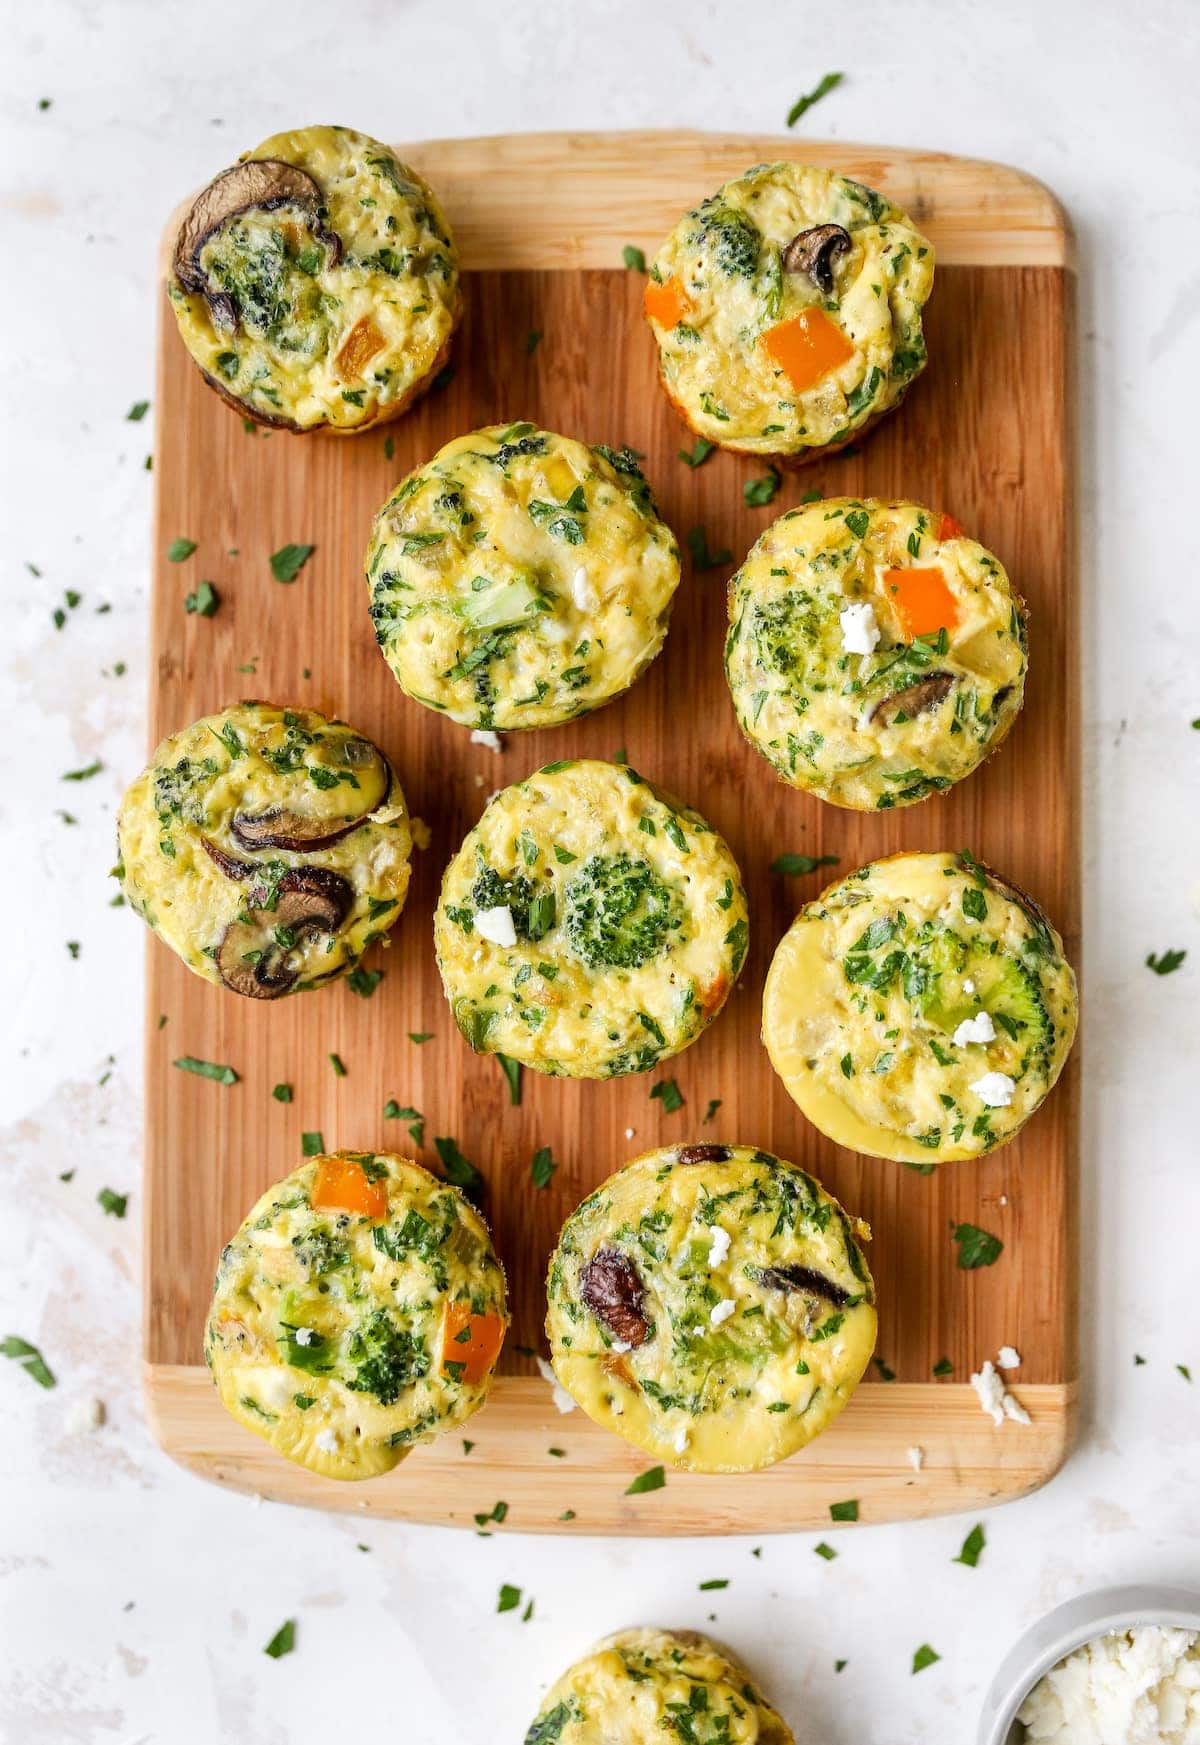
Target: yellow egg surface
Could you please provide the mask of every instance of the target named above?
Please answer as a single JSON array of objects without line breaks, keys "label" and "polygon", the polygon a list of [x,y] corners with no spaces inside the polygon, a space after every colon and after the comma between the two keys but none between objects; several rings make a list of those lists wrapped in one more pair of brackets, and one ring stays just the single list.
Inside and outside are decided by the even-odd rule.
[{"label": "yellow egg surface", "polygon": [[456,438],[395,490],[377,517],[366,561],[376,636],[392,671],[408,695],[468,726],[511,729],[545,727],[583,714],[628,688],[656,655],[664,640],[680,572],[677,542],[656,514],[650,490],[631,451],[587,446],[526,422],[487,428]]},{"label": "yellow egg surface", "polygon": [[762,1035],[773,1065],[802,1111],[827,1137],[848,1148],[929,1169],[938,1163],[977,1157],[1014,1136],[1058,1079],[1074,1038],[1078,1014],[1077,985],[1058,934],[1035,902],[967,855],[909,852],[876,862],[835,883],[802,910],[778,946],[765,983]]},{"label": "yellow egg surface", "polygon": [[348,434],[401,413],[442,368],[461,309],[456,248],[438,200],[424,180],[383,144],[349,128],[314,126],[274,135],[213,180],[192,202],[178,236],[167,289],[185,346],[211,385],[245,415],[260,423],[302,431],[323,427]]},{"label": "yellow egg surface", "polygon": [[1025,609],[998,560],[948,518],[913,503],[834,498],[791,510],[764,531],[730,583],[725,669],[739,724],[750,741],[790,784],[838,805],[863,810],[909,805],[962,779],[1003,740],[1022,705],[1026,665]]},{"label": "yellow egg surface", "polygon": [[308,709],[242,701],[167,737],[123,797],[118,818],[119,876],[129,904],[197,975],[249,997],[265,999],[314,988],[353,968],[371,942],[384,937],[401,912],[409,883],[412,833],[400,783],[380,750],[353,728]]},{"label": "yellow egg surface", "polygon": [[698,1143],[652,1151],[626,1166],[585,1199],[564,1225],[549,1267],[547,1331],[557,1378],[591,1418],[661,1461],[699,1472],[749,1472],[782,1460],[815,1438],[844,1408],[870,1361],[877,1329],[873,1284],[859,1242],[869,1235],[808,1174],[762,1150]]},{"label": "yellow egg surface", "polygon": [[262,1195],[220,1257],[203,1349],[222,1403],[234,1418],[287,1457],[325,1476],[342,1479],[368,1478],[391,1470],[415,1445],[463,1422],[483,1404],[508,1323],[504,1275],[483,1221],[459,1191],[401,1155],[344,1151],[312,1158]]},{"label": "yellow egg surface", "polygon": [[842,175],[794,163],[760,165],[725,185],[680,220],[653,258],[644,307],[659,348],[660,379],[690,428],[714,444],[740,452],[797,460],[843,445],[896,405],[927,361],[921,314],[933,286],[934,250],[905,215],[880,194]]},{"label": "yellow egg surface", "polygon": [[572,1665],[551,1687],[525,1737],[524,1745],[664,1745],[668,1741],[688,1741],[700,1745],[794,1745],[793,1733],[756,1688],[747,1671],[727,1648],[696,1632],[641,1627],[617,1632],[598,1643],[589,1654]]},{"label": "yellow egg surface", "polygon": [[434,924],[437,961],[458,1028],[477,1052],[498,1052],[552,1075],[598,1078],[646,1070],[694,1041],[721,1008],[741,969],[749,939],[746,900],[736,863],[724,841],[698,813],[657,790],[628,766],[591,761],[555,762],[495,795],[445,872]]}]

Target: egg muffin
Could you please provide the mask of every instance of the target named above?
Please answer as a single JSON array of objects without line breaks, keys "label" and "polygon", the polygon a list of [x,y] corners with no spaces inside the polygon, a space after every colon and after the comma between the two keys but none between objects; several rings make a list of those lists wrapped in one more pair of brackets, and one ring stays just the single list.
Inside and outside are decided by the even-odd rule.
[{"label": "egg muffin", "polygon": [[698,1472],[755,1471],[788,1457],[816,1437],[844,1408],[869,1363],[877,1328],[872,1280],[859,1243],[869,1235],[808,1174],[764,1151],[719,1144],[694,1144],[651,1151],[609,1178],[567,1219],[549,1266],[547,1332],[557,1378],[591,1418],[661,1461]]},{"label": "egg muffin", "polygon": [[389,763],[377,747],[351,727],[311,710],[247,701],[230,706],[165,739],[123,797],[118,818],[119,876],[125,896],[133,908],[197,975],[247,997],[266,1000],[320,986],[354,967],[371,942],[385,937],[401,912],[409,884],[412,836],[403,793]]},{"label": "egg muffin", "polygon": [[309,1159],[260,1198],[220,1257],[203,1349],[222,1403],[237,1421],[269,1442],[278,1452],[322,1475],[342,1479],[372,1478],[395,1467],[414,1446],[462,1423],[484,1403],[508,1324],[504,1276],[485,1225],[459,1190],[400,1155],[342,1151]]},{"label": "egg muffin", "polygon": [[601,1640],[589,1654],[569,1668],[550,1689],[525,1737],[525,1745],[663,1745],[664,1740],[708,1742],[718,1745],[795,1745],[792,1732],[759,1692],[745,1669],[727,1648],[693,1631],[672,1632],[647,1627],[624,1630]]},{"label": "egg muffin", "polygon": [[383,144],[347,128],[314,126],[274,135],[215,178],[191,203],[176,238],[167,290],[185,346],[211,386],[244,416],[260,424],[301,432],[321,428],[349,434],[400,414],[427,388],[445,363],[461,307],[457,252],[438,199],[423,179]]},{"label": "egg muffin", "polygon": [[676,540],[656,514],[651,492],[631,451],[584,444],[519,422],[459,436],[399,485],[377,516],[366,563],[376,637],[397,680],[409,696],[469,726],[508,729],[546,727],[584,714],[628,688],[661,649],[681,568]]},{"label": "egg muffin", "polygon": [[835,498],[789,510],[761,535],[730,584],[725,669],[739,724],[750,741],[790,784],[838,805],[863,810],[909,805],[962,779],[1003,740],[1022,705],[1026,666],[1026,616],[1001,564],[948,517],[911,503]]},{"label": "egg muffin", "polygon": [[897,405],[927,360],[921,314],[933,286],[934,250],[903,213],[880,194],[842,175],[793,163],[759,165],[721,188],[681,219],[653,258],[644,309],[659,348],[660,376],[668,395],[692,431],[723,448],[798,464],[845,445]]},{"label": "egg muffin", "polygon": [[591,761],[553,763],[495,795],[445,872],[434,927],[438,966],[457,1025],[474,1050],[507,1056],[545,1073],[599,1079],[648,1069],[689,1045],[717,1015],[741,969],[748,943],[748,913],[739,871],[725,842],[699,814],[657,790],[628,766]]},{"label": "egg muffin", "polygon": [[1061,1073],[1078,1025],[1076,976],[1064,958],[1062,940],[1036,903],[968,855],[908,852],[875,862],[832,885],[803,909],[777,948],[764,989],[763,1038],[773,1065],[802,1111],[827,1137],[850,1149],[922,1167],[979,1156],[1013,1137],[1039,1106]]}]

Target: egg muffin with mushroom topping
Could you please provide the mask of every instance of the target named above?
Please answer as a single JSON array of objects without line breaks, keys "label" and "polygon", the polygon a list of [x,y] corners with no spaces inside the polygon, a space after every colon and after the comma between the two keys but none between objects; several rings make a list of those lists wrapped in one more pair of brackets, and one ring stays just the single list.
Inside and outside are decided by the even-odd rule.
[{"label": "egg muffin with mushroom topping", "polygon": [[564,1225],[549,1267],[547,1329],[555,1375],[590,1417],[660,1460],[696,1471],[752,1471],[785,1459],[818,1435],[844,1408],[871,1359],[877,1328],[872,1281],[859,1242],[869,1235],[804,1171],[759,1149],[697,1143],[653,1151],[629,1164],[586,1198]]},{"label": "egg muffin with mushroom topping", "polygon": [[185,346],[211,386],[245,416],[258,423],[300,432],[321,428],[349,434],[400,414],[428,387],[445,362],[461,308],[456,248],[436,196],[420,176],[379,142],[346,128],[314,126],[273,136],[216,177],[191,203],[176,238],[167,290]]},{"label": "egg muffin with mushroom topping", "polygon": [[1022,705],[1026,666],[1025,610],[998,561],[948,517],[911,503],[836,498],[790,510],[763,533],[730,583],[725,669],[739,723],[747,737],[789,783],[838,805],[863,810],[911,804],[967,776],[1004,738]]},{"label": "egg muffin with mushroom topping", "polygon": [[737,867],[725,842],[699,814],[654,788],[630,767],[590,761],[553,763],[494,795],[445,872],[435,919],[435,942],[440,973],[457,1025],[476,1052],[500,1053],[553,1076],[600,1078],[647,1070],[691,1044],[716,1016],[741,970],[749,940],[746,899]]},{"label": "egg muffin with mushroom topping", "polygon": [[345,1479],[371,1478],[394,1468],[416,1445],[464,1422],[484,1403],[508,1323],[504,1275],[483,1221],[458,1190],[401,1155],[343,1151],[310,1159],[262,1195],[220,1257],[203,1348],[222,1403],[236,1420],[268,1441],[278,1452],[324,1476]]},{"label": "egg muffin with mushroom topping", "polygon": [[844,445],[897,405],[927,359],[921,317],[933,283],[934,250],[903,213],[884,197],[846,176],[793,163],[761,164],[723,187],[682,218],[653,258],[644,310],[658,344],[661,381],[677,409],[695,433],[720,447],[797,464]]},{"label": "egg muffin with mushroom topping", "polygon": [[1037,903],[967,855],[907,852],[873,863],[830,886],[803,909],[777,948],[764,989],[763,1038],[773,1065],[802,1111],[828,1138],[850,1149],[922,1167],[979,1156],[1014,1136],[1044,1100],[1063,1068],[1078,1025],[1076,976],[1063,956],[1063,942]]},{"label": "egg muffin with mushroom topping", "polygon": [[677,541],[658,516],[633,452],[579,443],[526,422],[484,429],[454,439],[398,487],[378,514],[366,560],[375,633],[390,667],[407,695],[469,726],[506,729],[535,728],[572,720],[629,688],[662,647],[680,574]]},{"label": "egg muffin with mushroom topping", "polygon": [[666,1739],[723,1745],[795,1745],[792,1732],[756,1688],[747,1671],[727,1648],[696,1632],[641,1627],[622,1631],[601,1640],[586,1657],[573,1664],[551,1687],[525,1737],[525,1745],[659,1745]]},{"label": "egg muffin with mushroom topping", "polygon": [[390,764],[376,746],[351,727],[310,710],[244,701],[166,738],[123,797],[118,818],[119,876],[129,904],[197,975],[243,995],[264,1000],[316,987],[353,968],[369,945],[397,921],[408,889],[412,838],[404,797]]}]

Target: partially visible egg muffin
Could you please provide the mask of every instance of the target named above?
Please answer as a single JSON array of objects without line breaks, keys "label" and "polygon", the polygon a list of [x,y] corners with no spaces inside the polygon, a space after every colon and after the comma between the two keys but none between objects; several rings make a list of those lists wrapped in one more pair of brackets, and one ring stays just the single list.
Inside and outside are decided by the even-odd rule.
[{"label": "partially visible egg muffin", "polygon": [[625,1630],[605,1638],[554,1682],[525,1736],[524,1745],[663,1745],[667,1741],[687,1741],[700,1745],[795,1745],[791,1730],[756,1688],[745,1668],[727,1648],[696,1632],[643,1627]]},{"label": "partially visible egg muffin", "polygon": [[304,432],[318,427],[349,434],[400,414],[432,381],[445,362],[461,309],[456,248],[437,198],[418,173],[398,160],[389,147],[348,128],[312,126],[272,136],[210,182],[191,203],[177,235],[167,290],[184,343],[211,386],[254,422]]},{"label": "partially visible egg muffin", "polygon": [[390,764],[375,745],[351,727],[310,710],[249,701],[233,705],[167,737],[123,797],[118,817],[119,878],[130,905],[196,974],[245,996],[264,1000],[317,987],[353,968],[372,941],[383,938],[401,913],[409,882],[412,835],[403,793]]},{"label": "partially visible egg muffin", "polygon": [[693,431],[723,448],[798,462],[842,446],[898,404],[927,359],[921,315],[932,288],[935,252],[906,216],[885,197],[846,176],[792,162],[757,166],[717,191],[681,219],[652,259],[644,309],[659,348],[660,377],[668,395]]},{"label": "partially visible egg muffin", "polygon": [[377,516],[366,562],[375,633],[389,665],[406,694],[464,724],[487,729],[535,728],[559,723],[588,712],[628,688],[657,654],[665,636],[680,571],[677,541],[656,513],[651,493],[631,450],[586,445],[526,422],[484,429],[456,438],[399,485]]},{"label": "partially visible egg muffin", "polygon": [[548,1074],[596,1079],[645,1070],[690,1045],[716,1016],[740,972],[749,940],[746,899],[736,863],[724,841],[698,813],[660,792],[628,766],[586,760],[553,763],[494,795],[445,872],[434,927],[438,965],[457,1025],[476,1052],[500,1053]]},{"label": "partially visible egg muffin", "polygon": [[394,1468],[414,1446],[464,1422],[484,1403],[508,1324],[504,1275],[484,1223],[459,1190],[401,1155],[342,1151],[309,1159],[260,1198],[220,1257],[203,1349],[222,1403],[234,1418],[285,1456],[320,1474],[339,1479],[371,1478]]},{"label": "partially visible egg muffin", "polygon": [[1014,1136],[1046,1097],[1061,1072],[1077,1030],[1078,999],[1075,975],[1064,957],[1062,940],[1036,903],[968,855],[907,852],[873,863],[832,885],[801,911],[777,948],[764,989],[763,1038],[773,1065],[802,1111],[828,1138],[850,1149],[923,1167],[979,1156]]},{"label": "partially visible egg muffin", "polygon": [[658,1459],[695,1471],[752,1471],[786,1458],[818,1435],[844,1408],[869,1363],[877,1328],[872,1281],[859,1241],[869,1235],[804,1171],[759,1149],[696,1143],[649,1152],[609,1178],[567,1219],[549,1266],[547,1332],[557,1378],[590,1417]]},{"label": "partially visible egg muffin", "polygon": [[764,531],[730,583],[725,669],[739,723],[746,736],[790,784],[838,805],[863,810],[911,804],[960,780],[1004,739],[1022,705],[1026,667],[1025,610],[999,561],[951,519],[913,503],[834,498],[790,510]]}]

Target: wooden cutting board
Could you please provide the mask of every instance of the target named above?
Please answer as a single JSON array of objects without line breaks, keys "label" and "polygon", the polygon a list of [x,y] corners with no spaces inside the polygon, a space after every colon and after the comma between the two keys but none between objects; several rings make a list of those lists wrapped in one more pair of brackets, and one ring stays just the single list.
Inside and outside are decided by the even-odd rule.
[{"label": "wooden cutting board", "polygon": [[[512,136],[398,148],[439,189],[462,250],[468,311],[448,382],[398,423],[353,440],[247,432],[188,361],[163,296],[158,373],[151,741],[239,697],[309,705],[352,721],[387,750],[430,837],[390,947],[367,960],[385,974],[369,1000],[344,984],[261,1007],[204,984],[147,938],[145,1381],[151,1417],[164,1449],[201,1475],[283,1501],[464,1525],[503,1497],[512,1529],[632,1535],[830,1527],[829,1504],[857,1497],[861,1522],[964,1510],[1026,1493],[1054,1473],[1071,1445],[1076,1417],[1078,1058],[1022,1136],[980,1164],[949,1165],[930,1177],[835,1149],[807,1124],[774,1076],[759,1040],[760,989],[776,941],[825,879],[898,849],[970,848],[1045,904],[1077,964],[1080,903],[1078,642],[1074,528],[1073,265],[1069,224],[1048,190],[1011,168],[929,154],[777,138],[654,134]],[[850,815],[785,787],[738,735],[721,664],[728,565],[684,576],[665,650],[628,696],[584,721],[506,742],[499,757],[400,692],[374,645],[361,562],[373,514],[397,481],[456,433],[517,418],[641,452],[663,516],[683,540],[696,525],[738,561],[761,530],[804,493],[905,496],[948,510],[1000,556],[1031,607],[1031,667],[1024,714],[998,756],[946,798],[883,814]],[[605,1175],[650,1146],[701,1138],[761,1145],[809,1169],[873,1229],[882,1359],[838,1423],[806,1451],[764,1474],[728,1478],[670,1473],[664,1490],[625,1496],[647,1459],[576,1412],[560,1417],[537,1370],[546,1259],[563,1218]],[[471,1451],[449,1436],[374,1483],[338,1486],[286,1462],[224,1415],[201,1361],[202,1328],[218,1251],[260,1192],[300,1161],[302,1131],[320,1130],[328,1147],[412,1149],[403,1122],[382,1117],[388,1097],[424,1113],[428,1164],[434,1135],[452,1135],[488,1178],[487,1210],[512,1286],[514,1328],[490,1403],[470,1424]],[[435,968],[431,922],[441,872],[492,790],[555,758],[613,756],[621,747],[645,775],[699,807],[733,847],[750,894],[751,952],[740,985],[709,1032],[662,1071],[612,1082],[572,1083],[525,1073],[522,1105],[513,1108],[496,1060],[472,1055],[454,1028]],[[643,276],[620,265],[625,243],[651,253],[681,212],[747,166],[786,155],[838,168],[888,193],[935,241],[939,268],[927,322],[931,364],[902,407],[861,448],[788,476],[770,508],[746,508],[742,488],[763,466],[719,453],[694,472],[677,457],[686,437],[657,386],[654,345],[640,314]],[[1005,1342],[1023,1355],[1014,1386],[1034,1422],[994,1429],[967,1380]],[[990,1269],[960,1271],[950,1226],[972,1221],[1003,1238],[1004,1254]],[[268,555],[289,541],[318,548],[293,586],[272,580]],[[836,854],[839,869],[791,880],[768,870],[780,853]],[[182,1054],[233,1065],[240,1081],[230,1088],[171,1069]],[[221,594],[213,619],[185,615],[183,596],[206,578]],[[649,1089],[663,1075],[677,1078],[686,1106],[667,1115]],[[532,1153],[549,1144],[559,1168],[544,1191],[530,1182]],[[176,536],[198,542],[186,564],[165,559]],[[295,1084],[290,1107],[271,1099],[277,1081]]]}]

